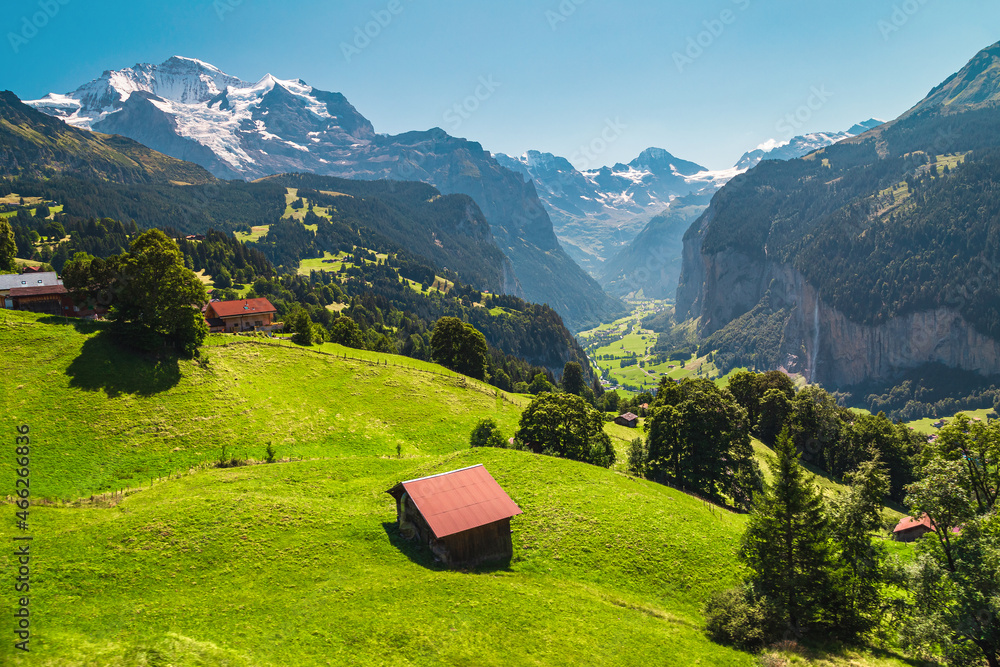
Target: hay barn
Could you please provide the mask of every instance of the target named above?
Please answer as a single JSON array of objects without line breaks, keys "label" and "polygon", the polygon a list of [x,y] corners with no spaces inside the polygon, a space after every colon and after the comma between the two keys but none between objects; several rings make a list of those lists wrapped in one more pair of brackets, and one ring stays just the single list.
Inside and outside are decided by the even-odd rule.
[{"label": "hay barn", "polygon": [[638,421],[639,417],[633,413],[628,412],[615,418],[614,422],[619,425],[625,426],[629,428],[638,428]]},{"label": "hay barn", "polygon": [[[898,523],[893,532],[893,537],[896,541],[905,542],[912,542],[922,537],[927,533],[936,531],[936,527],[927,515],[922,514],[919,518],[907,517],[903,517]],[[952,534],[960,534],[961,529],[957,527],[951,529]]]},{"label": "hay barn", "polygon": [[428,545],[437,559],[452,568],[470,568],[485,562],[509,560],[512,556],[510,518],[522,512],[481,464],[474,466],[400,483],[386,491],[396,499],[398,524],[401,535],[407,539],[416,539]]}]

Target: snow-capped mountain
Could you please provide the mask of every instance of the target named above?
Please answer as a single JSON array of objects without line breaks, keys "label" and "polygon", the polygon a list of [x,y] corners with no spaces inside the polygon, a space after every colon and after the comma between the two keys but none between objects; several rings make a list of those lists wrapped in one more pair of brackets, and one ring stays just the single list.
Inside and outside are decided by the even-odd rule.
[{"label": "snow-capped mountain", "polygon": [[736,164],[736,168],[745,171],[755,166],[764,159],[787,160],[798,158],[819,149],[859,135],[885,122],[873,118],[853,126],[845,132],[821,132],[797,136],[788,141],[780,142],[773,139],[744,154]]},{"label": "snow-capped mountain", "polygon": [[715,173],[711,184],[689,194],[674,198],[664,210],[650,220],[631,242],[618,249],[616,253],[601,265],[596,277],[610,294],[625,295],[642,290],[645,296],[656,298],[673,298],[678,285],[682,263],[683,241],[686,230],[708,207],[715,192],[737,175],[748,171],[764,160],[792,160],[839,142],[862,134],[883,124],[883,121],[872,119],[854,126],[845,132],[823,132],[795,137],[787,142],[770,141],[745,154],[732,169]]},{"label": "snow-capped mountain", "polygon": [[[772,140],[745,154],[731,169],[710,170],[696,163],[680,159],[661,148],[648,148],[628,164],[620,163],[580,173],[566,158],[531,150],[519,157],[495,154],[499,163],[533,181],[552,219],[556,234],[575,260],[599,279],[605,274],[602,264],[628,245],[651,220],[665,211],[676,198],[697,195],[699,200],[708,198],[730,180],[766,159],[788,160],[803,156],[813,151],[862,133],[881,124],[881,121],[869,120],[854,126],[845,132],[825,132],[799,136],[784,142]],[[693,207],[685,205],[681,210],[692,211]]]},{"label": "snow-capped mountain", "polygon": [[486,216],[497,243],[514,265],[506,290],[558,309],[570,327],[586,328],[622,308],[619,302],[605,295],[596,282],[569,259],[553,232],[550,218],[537,197],[534,184],[502,166],[477,143],[453,137],[439,129],[392,136],[376,134],[371,123],[340,94],[319,90],[300,80],[287,80],[268,75],[251,84],[198,60],[176,56],[159,65],[142,64],[107,73],[67,94],[52,94],[26,104],[78,127],[129,137],[163,153],[204,166],[217,177],[253,179],[280,173],[299,172],[358,179],[386,179],[424,181],[446,193],[471,195]]},{"label": "snow-capped mountain", "polygon": [[494,156],[499,163],[533,181],[552,219],[557,236],[574,259],[595,276],[601,263],[619,247],[629,242],[653,216],[664,210],[673,198],[727,181],[730,175],[710,171],[701,165],[678,158],[661,148],[649,148],[627,164],[620,163],[584,172],[578,171],[566,158],[531,150],[518,158],[499,153]]},{"label": "snow-capped mountain", "polygon": [[88,129],[111,113],[117,112],[133,93],[144,92],[163,99],[185,104],[198,104],[217,96],[229,87],[244,88],[250,85],[217,69],[213,66],[198,60],[176,56],[159,65],[140,64],[118,71],[106,71],[98,78],[65,95],[53,94],[28,103],[41,111],[60,117],[72,126]]},{"label": "snow-capped mountain", "polygon": [[[199,60],[175,56],[160,65],[139,64],[122,70],[110,71],[66,95],[54,94],[26,103],[44,112],[61,118],[71,125],[100,132],[129,136],[163,152],[201,163],[223,178],[255,178],[285,171],[312,171],[330,162],[328,155],[367,144],[375,137],[373,126],[340,94],[320,91],[299,80],[282,80],[268,74],[255,83],[247,83]],[[203,149],[208,149],[215,158],[210,158]]]}]

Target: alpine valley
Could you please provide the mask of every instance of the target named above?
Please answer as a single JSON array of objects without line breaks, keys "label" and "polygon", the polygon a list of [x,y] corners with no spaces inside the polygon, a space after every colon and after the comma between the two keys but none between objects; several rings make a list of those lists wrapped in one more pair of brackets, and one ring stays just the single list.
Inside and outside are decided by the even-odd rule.
[{"label": "alpine valley", "polygon": [[[0,651],[2,667],[255,667],[345,665],[852,667],[1000,667],[1000,49],[1000,42],[985,49],[900,117],[827,132],[789,131],[746,152],[729,169],[711,169],[653,146],[609,166],[535,150],[507,156],[438,129],[383,135],[343,95],[267,74],[254,83],[186,56],[106,72],[75,90],[28,101],[0,91],[0,384],[7,444],[0,466],[8,482],[0,540],[10,545],[0,610],[8,622]],[[364,56],[425,89],[430,77],[455,76],[459,57],[540,59],[522,29],[502,52],[491,24],[464,19],[531,15],[512,3],[462,3],[461,10],[390,1],[354,37],[371,41],[377,28],[393,32]],[[732,1],[690,46],[727,35],[698,65],[700,93],[651,97],[655,76],[632,88],[663,119],[693,99],[699,116],[733,80],[763,99],[759,76],[787,84],[769,42],[788,36],[819,45],[821,16],[794,32],[767,20],[765,3],[732,26],[751,2]],[[550,29],[576,15],[550,42],[542,88],[517,88],[536,113],[581,62],[560,38],[590,54],[607,39],[646,34],[653,50],[670,41],[666,23],[645,34],[657,12],[683,23],[678,3],[649,3],[625,25],[632,3],[617,3],[612,21],[580,0],[547,11]],[[215,53],[292,57],[277,18],[293,26],[306,54],[333,32],[313,12],[252,8],[216,1]],[[86,40],[56,44],[56,26],[29,46],[60,53],[99,45],[112,55],[84,52],[88,64],[174,37],[134,3],[119,43],[96,28],[110,15],[71,4]],[[609,61],[616,85],[623,69],[649,67],[634,38]],[[363,68],[339,71],[393,103],[404,95]],[[50,75],[27,56],[18,61],[20,86]],[[863,70],[813,51],[854,82]],[[603,84],[592,56],[578,76]],[[719,105],[748,125],[754,109]],[[410,70],[385,53],[414,53]],[[181,26],[185,2],[166,11]],[[595,88],[573,88],[591,104]]]},{"label": "alpine valley", "polygon": [[517,158],[501,154],[495,156],[498,162],[532,180],[552,220],[555,232],[569,254],[610,292],[620,296],[641,290],[656,298],[673,298],[680,270],[681,238],[688,225],[705,209],[712,195],[733,177],[746,171],[764,160],[785,160],[803,156],[815,150],[862,133],[882,123],[873,119],[854,126],[845,132],[825,132],[793,137],[785,141],[771,140],[744,154],[731,169],[713,171],[695,163],[678,158],[662,148],[648,148],[629,163],[579,171],[565,158],[532,150]]},{"label": "alpine valley", "polygon": [[795,160],[765,162],[728,182],[684,236],[683,270],[677,296],[677,315],[696,323],[698,333],[727,365],[749,364],[801,373],[811,381],[840,388],[893,379],[928,365],[990,377],[1000,375],[1000,143],[1000,43],[987,48],[898,119]]}]

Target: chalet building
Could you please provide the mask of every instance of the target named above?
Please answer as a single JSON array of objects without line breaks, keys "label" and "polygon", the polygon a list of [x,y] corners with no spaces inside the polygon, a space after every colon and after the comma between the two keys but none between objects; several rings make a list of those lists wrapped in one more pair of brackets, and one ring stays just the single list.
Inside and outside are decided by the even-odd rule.
[{"label": "chalet building", "polygon": [[55,272],[34,272],[25,274],[6,274],[0,275],[0,299],[3,299],[3,306],[8,309],[13,308],[13,304],[7,300],[11,289],[29,287],[51,287],[63,284]]},{"label": "chalet building", "polygon": [[629,412],[619,416],[614,420],[616,424],[628,427],[629,428],[638,428],[638,421],[639,417],[633,413]]},{"label": "chalet building", "polygon": [[523,513],[481,464],[475,466],[400,483],[386,491],[396,499],[398,524],[401,535],[407,539],[416,539],[429,546],[436,559],[453,568],[471,568],[485,562],[510,560],[512,553],[510,518]]},{"label": "chalet building", "polygon": [[19,287],[12,288],[4,301],[11,304],[10,308],[20,310],[59,316],[73,317],[77,316],[76,309],[67,289],[62,284],[51,286],[41,286]]},{"label": "chalet building", "polygon": [[[73,315],[72,302],[56,272],[36,272],[0,275],[0,306],[6,309],[29,310],[57,315]],[[69,311],[64,311],[64,305],[68,305]]]},{"label": "chalet building", "polygon": [[[911,517],[903,517],[896,526],[893,531],[893,539],[897,541],[906,542],[913,542],[929,532],[935,532],[936,528],[930,518],[926,515],[922,515],[918,520]],[[959,534],[962,530],[956,527],[952,529],[952,533]]]},{"label": "chalet building", "polygon": [[265,298],[257,298],[231,301],[217,301],[209,303],[204,312],[204,316],[211,332],[225,332],[229,333],[251,331],[270,331],[275,328],[276,308]]}]

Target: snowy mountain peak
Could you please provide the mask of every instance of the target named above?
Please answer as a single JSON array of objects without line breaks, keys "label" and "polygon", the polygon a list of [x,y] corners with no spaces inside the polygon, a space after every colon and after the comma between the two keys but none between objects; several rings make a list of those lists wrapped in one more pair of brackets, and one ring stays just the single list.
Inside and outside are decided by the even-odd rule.
[{"label": "snowy mountain peak", "polygon": [[215,157],[206,159],[218,174],[229,177],[261,169],[261,164],[278,162],[295,171],[303,154],[360,145],[374,138],[374,128],[342,95],[316,90],[300,79],[282,80],[269,73],[253,84],[229,75],[214,66],[193,58],[175,55],[159,65],[140,64],[124,69],[104,72],[102,76],[67,94],[52,94],[26,104],[80,128],[143,138],[144,143],[169,149],[182,156],[204,156],[206,147]]},{"label": "snowy mountain peak", "polygon": [[755,149],[744,154],[736,164],[736,168],[745,171],[755,166],[764,160],[789,160],[804,156],[814,151],[861,134],[881,125],[884,122],[874,118],[852,126],[849,130],[842,132],[820,132],[797,136],[790,139],[782,141],[771,139],[761,144]]},{"label": "snowy mountain peak", "polygon": [[885,123],[886,121],[872,118],[872,119],[867,120],[853,126],[847,131],[851,135],[856,136],[860,135]]},{"label": "snowy mountain peak", "polygon": [[163,100],[183,104],[199,104],[207,102],[225,92],[229,87],[240,88],[249,85],[200,60],[178,56],[174,56],[158,65],[140,63],[126,69],[105,71],[102,76],[65,95],[51,93],[42,99],[25,102],[39,110],[61,118],[71,125],[88,129],[122,107],[134,93],[143,92]]},{"label": "snowy mountain peak", "polygon": [[183,67],[190,67],[205,70],[221,74],[225,74],[215,66],[200,60],[178,55],[174,55],[159,66],[163,68],[173,67],[179,69]]},{"label": "snowy mountain peak", "polygon": [[705,167],[689,161],[679,159],[664,149],[652,147],[641,152],[639,156],[627,165],[633,169],[641,171],[646,170],[653,173],[664,174],[678,174],[687,176],[706,171]]},{"label": "snowy mountain peak", "polygon": [[269,73],[263,76],[260,80],[251,86],[252,89],[257,90],[270,90],[277,85],[281,85],[282,82],[271,74]]}]

